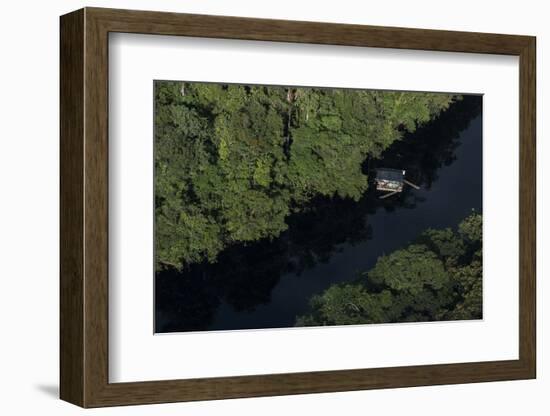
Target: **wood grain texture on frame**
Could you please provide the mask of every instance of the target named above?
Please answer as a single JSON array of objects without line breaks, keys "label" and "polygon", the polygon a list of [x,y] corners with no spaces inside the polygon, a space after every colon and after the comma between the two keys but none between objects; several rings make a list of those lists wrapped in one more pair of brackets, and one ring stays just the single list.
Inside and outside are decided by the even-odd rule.
[{"label": "wood grain texture on frame", "polygon": [[[535,378],[536,373],[535,292],[535,125],[535,37],[522,36],[351,25],[92,8],[85,8],[61,17],[61,82],[60,101],[61,159],[60,326],[60,397],[81,407],[91,407],[342,391]],[[520,56],[520,262],[519,279],[520,339],[519,360],[281,374],[123,383],[109,383],[108,376],[108,51],[108,32],[115,32],[305,43],[513,55]]]}]

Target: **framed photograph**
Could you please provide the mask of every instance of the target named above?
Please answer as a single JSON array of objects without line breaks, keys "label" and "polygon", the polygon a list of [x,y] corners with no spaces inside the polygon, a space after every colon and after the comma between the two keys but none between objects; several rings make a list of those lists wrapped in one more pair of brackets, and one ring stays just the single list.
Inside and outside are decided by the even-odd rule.
[{"label": "framed photograph", "polygon": [[61,399],[85,407],[92,407],[526,379],[536,378],[535,279],[535,37],[91,8],[84,8],[61,17],[61,352]]}]

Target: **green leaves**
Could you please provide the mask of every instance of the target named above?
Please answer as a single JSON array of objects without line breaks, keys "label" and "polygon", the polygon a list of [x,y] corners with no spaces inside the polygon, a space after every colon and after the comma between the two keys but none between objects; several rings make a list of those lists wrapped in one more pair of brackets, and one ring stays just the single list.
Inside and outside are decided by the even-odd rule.
[{"label": "green leaves", "polygon": [[271,87],[159,81],[155,83],[155,200],[157,269],[169,265],[180,269],[192,263],[215,262],[219,252],[230,245],[276,237],[288,227],[285,221],[291,210],[298,211],[311,199],[319,195],[359,200],[368,187],[368,179],[361,169],[367,156],[376,156],[402,136],[404,130],[413,131],[417,125],[430,120],[456,98],[447,94],[403,93],[334,89]]},{"label": "green leaves", "polygon": [[361,324],[383,322],[390,317],[398,318],[398,309],[393,301],[393,297],[389,291],[383,291],[379,293],[368,293],[364,288],[359,285],[350,284],[334,285],[326,291],[322,296],[316,296],[311,300],[311,304],[314,311],[312,315],[306,315],[297,319],[296,326],[333,325]]},{"label": "green leaves", "polygon": [[449,228],[441,230],[429,229],[424,232],[419,239],[419,242],[425,244],[428,248],[439,256],[439,258],[445,259],[447,265],[452,265],[457,263],[460,258],[466,254],[466,246],[464,240]]},{"label": "green leaves", "polygon": [[481,238],[482,228],[482,219],[480,214],[472,214],[459,224],[457,233],[450,229],[438,230],[430,229],[424,232],[417,243],[379,258],[374,268],[367,272],[362,273],[360,278],[350,283],[333,285],[322,294],[314,296],[310,301],[310,312],[296,319],[296,326],[310,326],[424,321],[466,319],[480,319],[482,315],[482,269],[481,258],[482,254],[477,237]]},{"label": "green leaves", "polygon": [[466,239],[471,243],[477,243],[481,244],[482,240],[482,215],[474,213],[464,220],[459,226],[459,233]]},{"label": "green leaves", "polygon": [[376,284],[383,284],[396,291],[405,291],[413,295],[418,294],[427,287],[435,290],[439,290],[449,282],[449,277],[445,269],[442,261],[438,258],[436,254],[423,245],[411,245],[405,249],[396,251],[389,255],[385,256],[379,258],[376,265],[368,274],[369,278]]},{"label": "green leaves", "polygon": [[237,242],[253,241],[279,234],[287,228],[284,218],[288,215],[288,204],[285,203],[283,198],[273,200],[263,192],[255,190],[249,190],[244,198],[240,194],[224,195],[223,202],[224,202],[223,211],[221,219],[227,234],[226,240]]}]

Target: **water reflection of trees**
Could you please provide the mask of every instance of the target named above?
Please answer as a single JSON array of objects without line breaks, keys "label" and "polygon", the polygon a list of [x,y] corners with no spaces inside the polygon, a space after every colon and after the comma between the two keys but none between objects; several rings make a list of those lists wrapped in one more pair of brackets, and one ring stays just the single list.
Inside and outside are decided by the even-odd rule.
[{"label": "water reflection of trees", "polygon": [[211,322],[222,299],[238,311],[253,311],[257,305],[269,303],[272,290],[277,284],[281,276],[288,273],[298,274],[320,262],[326,262],[342,243],[354,244],[371,238],[370,229],[365,221],[367,201],[358,204],[350,200],[338,200],[318,199],[305,212],[292,216],[288,219],[289,227],[280,237],[272,240],[265,239],[252,244],[229,247],[220,254],[217,262],[213,264],[207,263],[191,265],[187,270],[180,272],[175,269],[158,272],[156,278],[156,332],[166,332],[207,329]]},{"label": "water reflection of trees", "polygon": [[[320,198],[313,200],[303,212],[291,216],[286,220],[290,228],[272,241],[266,239],[249,244],[230,247],[223,251],[215,264],[196,264],[183,271],[167,270],[157,273],[155,291],[156,332],[170,332],[208,329],[222,300],[238,311],[253,311],[257,305],[269,303],[272,290],[278,283],[281,276],[288,273],[298,274],[320,263],[328,262],[330,258],[344,243],[353,245],[372,238],[366,217],[382,207],[389,211],[415,208],[423,199],[409,187],[398,197],[380,201],[372,186],[360,201]],[[407,168],[407,177],[428,190],[437,179],[440,168],[453,164],[460,134],[481,111],[481,98],[465,96],[463,101],[457,102],[447,111],[441,114],[437,120],[396,142],[384,152],[382,158],[365,164],[366,171],[377,166]]]},{"label": "water reflection of trees", "polygon": [[[460,143],[460,133],[466,129],[474,118],[481,114],[482,106],[482,100],[480,96],[464,96],[463,100],[456,103],[447,111],[442,113],[436,121],[419,129],[413,134],[406,135],[403,140],[395,142],[382,154],[382,158],[369,163],[371,171],[375,166],[402,168],[407,170],[407,178],[414,183],[425,189],[430,189],[437,180],[442,167],[451,165],[456,159],[455,151]],[[403,193],[396,198],[393,197],[385,200],[377,200],[372,192],[366,196],[371,198],[369,205],[374,211],[381,206],[390,211],[400,208],[414,208],[424,200],[415,190],[405,186]]]}]

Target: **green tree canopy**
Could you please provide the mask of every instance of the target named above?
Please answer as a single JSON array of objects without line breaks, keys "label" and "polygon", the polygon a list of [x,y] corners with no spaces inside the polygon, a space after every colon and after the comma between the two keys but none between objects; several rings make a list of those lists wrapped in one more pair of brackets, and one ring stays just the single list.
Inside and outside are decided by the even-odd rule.
[{"label": "green tree canopy", "polygon": [[482,315],[482,253],[480,244],[482,229],[482,215],[474,213],[459,223],[457,232],[450,229],[439,230],[429,229],[420,236],[417,241],[405,248],[379,258],[376,264],[370,271],[361,273],[358,279],[349,283],[334,285],[321,294],[313,297],[310,302],[310,313],[297,318],[296,325],[301,326],[355,324],[464,319],[479,319]]},{"label": "green tree canopy", "polygon": [[449,277],[444,267],[443,263],[436,254],[423,245],[414,244],[409,246],[405,249],[396,251],[387,256],[380,257],[377,262],[375,267],[368,273],[369,279],[375,284],[379,285],[383,284],[396,291],[405,291],[416,295],[428,286],[435,290],[439,290],[448,283]]},{"label": "green tree canopy", "polygon": [[361,167],[368,156],[376,157],[407,131],[411,132],[446,109],[457,97],[447,94],[232,85],[159,81],[155,85],[155,219],[157,268],[169,266],[180,269],[186,265],[206,261],[214,262],[220,252],[229,245],[276,237],[288,227],[285,220],[291,212],[298,211],[315,196],[337,196],[358,200],[368,187],[368,178]]}]

